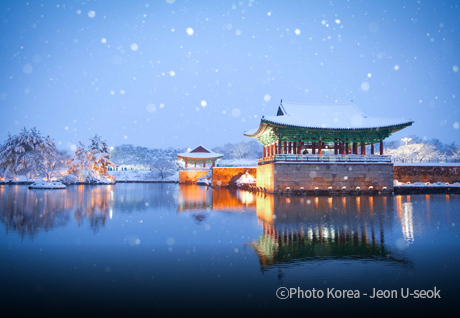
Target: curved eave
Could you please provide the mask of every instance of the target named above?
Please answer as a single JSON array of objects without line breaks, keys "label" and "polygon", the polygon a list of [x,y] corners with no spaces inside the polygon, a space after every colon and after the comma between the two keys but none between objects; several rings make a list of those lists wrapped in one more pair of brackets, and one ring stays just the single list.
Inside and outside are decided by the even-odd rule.
[{"label": "curved eave", "polygon": [[222,158],[224,156],[222,155],[207,157],[191,157],[178,154],[177,153],[177,157],[180,159],[184,159],[196,161],[211,160],[217,160]]},{"label": "curved eave", "polygon": [[404,128],[412,125],[415,121],[410,121],[403,123],[395,125],[382,126],[372,127],[366,127],[360,128],[362,127],[350,128],[336,128],[305,126],[299,126],[286,124],[282,124],[270,121],[271,120],[262,119],[258,130],[254,134],[250,135],[244,133],[245,136],[255,138],[259,136],[264,134],[270,126],[277,128],[292,128],[313,130],[328,131],[353,131],[376,130],[386,130],[390,129],[393,133],[400,130]]},{"label": "curved eave", "polygon": [[265,123],[265,126],[263,121],[262,119],[260,125],[258,129],[255,133],[251,134],[246,134],[246,132],[242,133],[244,134],[244,136],[255,138],[260,135],[264,134],[268,128],[268,127]]}]

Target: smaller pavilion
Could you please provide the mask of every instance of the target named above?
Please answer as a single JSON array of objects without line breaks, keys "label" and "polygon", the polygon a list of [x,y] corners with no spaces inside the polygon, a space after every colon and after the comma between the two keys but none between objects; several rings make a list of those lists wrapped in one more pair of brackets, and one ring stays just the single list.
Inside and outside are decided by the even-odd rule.
[{"label": "smaller pavilion", "polygon": [[177,154],[178,158],[185,161],[185,169],[190,168],[188,164],[193,163],[196,169],[198,164],[203,166],[199,168],[206,168],[206,163],[210,168],[210,166],[215,167],[215,161],[220,160],[223,156],[223,154],[216,153],[208,149],[200,144],[200,145],[196,147],[185,153],[181,153]]}]

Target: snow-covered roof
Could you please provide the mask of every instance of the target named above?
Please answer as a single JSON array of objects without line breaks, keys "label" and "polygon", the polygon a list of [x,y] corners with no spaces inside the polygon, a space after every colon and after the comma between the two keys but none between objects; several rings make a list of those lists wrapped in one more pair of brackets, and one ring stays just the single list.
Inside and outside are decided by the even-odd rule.
[{"label": "snow-covered roof", "polygon": [[203,159],[219,159],[223,157],[223,154],[216,153],[211,150],[200,144],[196,147],[185,153],[179,153],[176,155],[180,158]]},{"label": "snow-covered roof", "polygon": [[[390,118],[367,116],[353,103],[339,103],[309,104],[289,102],[282,101],[279,107],[277,116],[268,116],[262,117],[261,122],[263,122],[295,127],[317,129],[364,129],[389,127],[403,125],[412,123],[413,121],[409,119],[397,118]],[[244,132],[246,136],[251,136],[258,132],[261,127]]]}]

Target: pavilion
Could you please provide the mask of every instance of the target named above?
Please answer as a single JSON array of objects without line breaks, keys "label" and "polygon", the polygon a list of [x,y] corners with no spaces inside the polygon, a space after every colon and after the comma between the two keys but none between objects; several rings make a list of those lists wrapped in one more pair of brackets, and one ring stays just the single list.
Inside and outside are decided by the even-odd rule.
[{"label": "pavilion", "polygon": [[[393,133],[411,125],[414,121],[395,118],[387,118],[373,117],[364,115],[354,103],[332,104],[304,104],[281,101],[276,116],[263,116],[258,128],[244,132],[245,136],[257,139],[263,146],[263,157],[259,164],[277,159],[276,155],[293,154],[291,155],[317,154],[321,156],[326,149],[329,154],[345,156],[350,155],[366,155],[366,146],[370,145],[370,154],[375,155],[374,144],[379,144],[379,155],[383,157],[383,140]],[[340,160],[340,156],[335,159]]]},{"label": "pavilion", "polygon": [[[257,139],[263,146],[263,158],[259,158],[257,170],[257,188],[270,193],[296,191],[335,192],[360,191],[392,193],[393,187],[393,167],[390,156],[384,154],[382,141],[393,133],[413,124],[411,119],[373,117],[363,114],[354,103],[306,104],[280,101],[276,116],[262,116],[260,123],[258,128],[244,132],[245,136]],[[375,144],[379,144],[379,152],[375,153]],[[370,147],[370,154],[367,153],[366,147]]]},{"label": "pavilion", "polygon": [[216,153],[208,149],[200,144],[200,145],[196,147],[185,153],[181,153],[177,154],[178,158],[185,161],[185,169],[189,168],[188,163],[194,163],[194,168],[196,168],[198,163],[203,165],[202,168],[206,168],[206,164],[213,167],[215,166],[215,161],[220,160],[223,156],[223,154]]}]

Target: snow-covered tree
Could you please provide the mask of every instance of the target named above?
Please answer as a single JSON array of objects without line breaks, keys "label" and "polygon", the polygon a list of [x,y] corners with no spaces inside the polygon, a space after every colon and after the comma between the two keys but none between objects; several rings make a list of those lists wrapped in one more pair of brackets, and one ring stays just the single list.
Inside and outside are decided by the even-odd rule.
[{"label": "snow-covered tree", "polygon": [[232,158],[237,159],[241,159],[247,157],[249,152],[249,148],[247,144],[245,142],[241,142],[239,143],[234,145],[232,148],[231,154]]},{"label": "snow-covered tree", "polygon": [[19,135],[14,135],[8,134],[8,138],[0,147],[0,170],[5,179],[12,178],[21,173],[27,174],[30,179],[43,174],[49,180],[53,177],[58,168],[62,167],[63,162],[60,158],[59,153],[54,142],[48,135],[45,139],[35,127],[29,130],[23,128]]},{"label": "snow-covered tree", "polygon": [[59,152],[53,140],[48,136],[36,149],[35,155],[33,157],[34,162],[36,170],[39,175],[44,175],[47,182],[50,182],[52,178],[59,175],[59,170],[64,167],[66,160],[66,156],[65,152]]},{"label": "snow-covered tree", "polygon": [[79,146],[75,152],[74,156],[70,163],[69,171],[68,172],[77,176],[80,181],[89,182],[97,182],[101,180],[101,178],[105,178],[109,177],[107,173],[109,165],[114,165],[110,160],[110,154],[109,149],[105,141],[102,141],[98,135],[96,135],[90,139],[91,143],[88,147],[79,141]]},{"label": "snow-covered tree", "polygon": [[110,151],[107,145],[106,141],[102,141],[100,136],[96,135],[90,139],[92,144],[89,146],[89,150],[91,153],[94,161],[93,165],[93,169],[97,171],[100,175],[107,175],[108,167],[110,165],[115,166],[110,160]]},{"label": "snow-covered tree", "polygon": [[166,158],[158,158],[154,160],[151,163],[152,170],[157,171],[161,177],[161,179],[165,179],[163,178],[168,175],[173,171],[177,169],[175,164],[174,161],[171,161]]},{"label": "snow-covered tree", "polygon": [[442,155],[436,149],[434,145],[429,143],[415,143],[413,144],[403,145],[395,149],[386,149],[385,153],[391,155],[396,161],[405,162],[425,162],[431,160],[435,160]]}]

